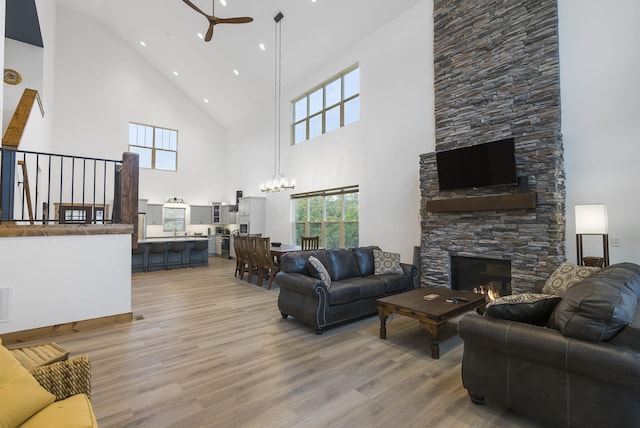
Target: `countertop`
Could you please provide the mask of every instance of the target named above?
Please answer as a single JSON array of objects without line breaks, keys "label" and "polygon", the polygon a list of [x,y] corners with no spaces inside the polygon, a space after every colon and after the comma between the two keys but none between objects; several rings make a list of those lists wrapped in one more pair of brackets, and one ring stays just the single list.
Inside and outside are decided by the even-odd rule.
[{"label": "countertop", "polygon": [[149,237],[143,240],[140,240],[137,242],[142,243],[167,242],[186,241],[208,240],[208,237],[203,235],[204,236],[177,236],[173,237],[169,236],[165,237]]}]

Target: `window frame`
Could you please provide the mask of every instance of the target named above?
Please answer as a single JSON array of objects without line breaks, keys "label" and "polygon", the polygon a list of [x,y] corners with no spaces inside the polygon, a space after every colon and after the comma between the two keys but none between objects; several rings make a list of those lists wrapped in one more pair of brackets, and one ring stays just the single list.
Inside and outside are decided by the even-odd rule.
[{"label": "window frame", "polygon": [[[345,98],[345,76],[359,69],[359,62],[331,77],[325,81],[302,94],[291,101],[291,108],[292,112],[291,119],[290,136],[292,145],[296,145],[320,135],[336,130],[345,126],[345,105],[357,98],[359,101],[360,93],[360,78],[358,78],[358,90],[353,94]],[[327,106],[327,88],[339,79],[340,81],[340,100]],[[327,131],[327,113],[332,112],[334,108],[339,108],[339,122],[338,126]],[[320,110],[311,113],[311,101],[313,97],[320,89],[322,92],[322,106]],[[306,105],[304,117],[296,118],[296,104],[306,99]],[[320,119],[320,133],[311,135],[311,128],[310,124],[319,117]],[[305,138],[296,141],[296,128],[304,123],[304,134]],[[359,114],[358,119],[352,123],[359,121]]]},{"label": "window frame", "polygon": [[[301,236],[320,236],[320,246],[327,248],[346,248],[346,236],[345,225],[358,224],[358,234],[357,243],[348,246],[359,246],[359,186],[355,185],[310,192],[302,193],[291,195],[291,235],[295,244],[298,245],[299,237],[299,233],[304,234]],[[346,214],[345,195],[358,194],[358,211],[357,220],[347,220],[345,214]],[[331,198],[339,195],[341,209],[340,220],[331,219],[327,221],[327,198]],[[327,226],[335,226],[336,224],[339,228],[339,239],[338,246],[328,245],[327,240]],[[312,216],[312,210],[310,201],[315,198],[322,198],[321,208],[322,212],[320,219]],[[303,221],[298,220],[297,215],[297,205],[300,200],[304,200],[306,216]],[[300,232],[300,226],[302,226],[302,232]],[[319,233],[316,232],[319,226]]]},{"label": "window frame", "polygon": [[[131,148],[137,148],[151,150],[151,166],[147,167],[140,165],[140,168],[149,169],[160,171],[174,172],[178,172],[178,130],[164,127],[151,125],[135,122],[129,122],[129,151],[139,153]],[[131,125],[140,126],[151,129],[151,137],[152,139],[151,146],[136,144],[132,144],[131,137]],[[167,131],[175,134],[175,150],[168,149],[164,147],[160,147],[156,140],[157,133],[158,131],[162,132]],[[175,163],[173,169],[159,168],[156,166],[157,152],[171,153],[175,153]]]}]

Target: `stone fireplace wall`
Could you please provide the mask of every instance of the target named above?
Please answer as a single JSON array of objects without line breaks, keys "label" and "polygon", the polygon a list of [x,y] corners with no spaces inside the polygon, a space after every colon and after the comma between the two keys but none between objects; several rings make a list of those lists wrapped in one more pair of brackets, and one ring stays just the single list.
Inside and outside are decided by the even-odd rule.
[{"label": "stone fireplace wall", "polygon": [[504,186],[439,192],[435,153],[423,154],[420,159],[421,201],[421,285],[450,286],[450,256],[455,255],[511,260],[513,293],[530,291],[536,281],[546,278],[565,257],[564,239],[565,223],[565,196],[563,150],[561,133],[557,7],[557,0],[476,2],[457,0],[434,0],[435,106],[436,132],[436,151],[484,143],[510,137],[515,137],[517,174],[528,178],[531,191],[536,193],[537,200],[536,209],[495,210],[463,212],[427,212],[427,201],[446,199],[508,194],[515,191],[511,186]]}]

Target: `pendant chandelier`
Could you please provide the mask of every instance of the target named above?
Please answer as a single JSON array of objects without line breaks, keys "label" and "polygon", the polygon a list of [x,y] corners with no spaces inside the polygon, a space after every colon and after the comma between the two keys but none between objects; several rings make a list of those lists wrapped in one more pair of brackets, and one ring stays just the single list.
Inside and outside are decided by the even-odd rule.
[{"label": "pendant chandelier", "polygon": [[260,184],[261,192],[272,193],[295,188],[295,180],[287,181],[280,169],[281,167],[280,157],[281,149],[281,134],[280,130],[281,122],[281,96],[282,74],[282,50],[281,21],[284,16],[280,11],[274,18],[275,24],[275,41],[276,45],[275,66],[275,90],[274,97],[275,101],[274,116],[274,173],[272,178],[264,183]]}]

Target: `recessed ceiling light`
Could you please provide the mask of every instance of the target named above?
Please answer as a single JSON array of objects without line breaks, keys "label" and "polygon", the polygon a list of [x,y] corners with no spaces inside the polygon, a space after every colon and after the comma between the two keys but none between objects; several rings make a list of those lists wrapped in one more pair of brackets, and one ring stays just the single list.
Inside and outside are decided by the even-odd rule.
[{"label": "recessed ceiling light", "polygon": [[179,74],[177,71],[173,71],[173,75],[177,77]]},{"label": "recessed ceiling light", "polygon": [[209,101],[206,97],[204,100],[205,103],[209,103]]},{"label": "recessed ceiling light", "polygon": [[227,4],[226,0],[220,0],[220,4],[223,6],[227,6]]},{"label": "recessed ceiling light", "polygon": [[316,0],[310,0],[314,3],[315,3],[318,1]]},{"label": "recessed ceiling light", "polygon": [[260,43],[259,46],[259,48],[263,51],[267,50],[266,49],[266,47],[264,43]]},{"label": "recessed ceiling light", "polygon": [[198,32],[197,34],[198,38],[202,40],[203,38],[204,40],[204,35],[202,33]]},{"label": "recessed ceiling light", "polygon": [[146,47],[146,43],[144,41],[140,41],[140,45],[144,47]]},{"label": "recessed ceiling light", "polygon": [[235,70],[234,68],[233,73],[237,76],[240,74],[238,70],[236,69]]}]

